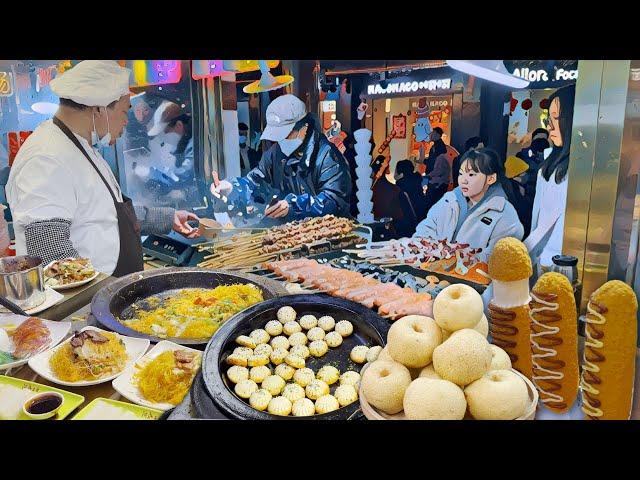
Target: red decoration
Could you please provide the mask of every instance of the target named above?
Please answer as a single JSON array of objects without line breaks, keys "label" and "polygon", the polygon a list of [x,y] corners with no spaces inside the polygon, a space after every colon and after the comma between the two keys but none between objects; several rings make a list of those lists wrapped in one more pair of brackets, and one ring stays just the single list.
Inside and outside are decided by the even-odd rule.
[{"label": "red decoration", "polygon": [[539,104],[540,108],[544,110],[546,110],[549,108],[550,104],[549,99],[545,98],[546,99],[541,100]]},{"label": "red decoration", "polygon": [[396,133],[395,138],[406,138],[406,115],[400,114],[392,117],[393,121],[393,129]]},{"label": "red decoration", "polygon": [[527,111],[531,108],[533,104],[531,100],[531,99],[528,98],[523,101],[521,107],[522,105],[523,110]]},{"label": "red decoration", "polygon": [[21,131],[19,132],[7,132],[8,140],[8,165],[11,166],[17,154],[19,149],[28,137],[33,131]]},{"label": "red decoration", "polygon": [[512,114],[516,107],[518,103],[518,100],[512,97],[511,96],[510,103],[510,115]]}]

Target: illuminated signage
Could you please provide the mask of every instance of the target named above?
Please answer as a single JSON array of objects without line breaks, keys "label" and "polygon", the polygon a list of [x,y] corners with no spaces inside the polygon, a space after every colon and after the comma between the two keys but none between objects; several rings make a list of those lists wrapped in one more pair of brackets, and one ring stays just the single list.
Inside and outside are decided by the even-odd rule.
[{"label": "illuminated signage", "polygon": [[12,76],[11,72],[4,71],[0,71],[0,97],[8,97],[13,95],[13,87]]},{"label": "illuminated signage", "polygon": [[513,75],[522,78],[531,82],[550,82],[557,81],[576,80],[578,77],[578,70],[567,70],[560,68],[553,73],[540,69],[517,68],[513,71]]},{"label": "illuminated signage", "polygon": [[367,95],[377,95],[403,93],[411,93],[421,91],[447,90],[451,88],[451,78],[444,79],[415,81],[407,81],[393,82],[389,81],[385,89],[378,83],[372,85],[368,85],[367,90]]},{"label": "illuminated signage", "polygon": [[226,73],[223,67],[223,60],[192,60],[192,79],[197,80],[207,78],[212,78]]}]

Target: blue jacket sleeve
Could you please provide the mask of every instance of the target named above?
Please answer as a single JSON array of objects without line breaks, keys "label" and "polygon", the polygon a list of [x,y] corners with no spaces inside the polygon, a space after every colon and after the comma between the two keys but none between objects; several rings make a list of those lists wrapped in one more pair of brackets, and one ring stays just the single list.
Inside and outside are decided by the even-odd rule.
[{"label": "blue jacket sleeve", "polygon": [[245,203],[249,203],[255,195],[261,194],[265,200],[274,190],[271,185],[273,182],[271,175],[273,159],[271,151],[266,151],[257,166],[253,169],[244,177],[237,177],[230,180],[233,187],[232,191],[229,195],[229,202],[235,205],[239,201]]}]

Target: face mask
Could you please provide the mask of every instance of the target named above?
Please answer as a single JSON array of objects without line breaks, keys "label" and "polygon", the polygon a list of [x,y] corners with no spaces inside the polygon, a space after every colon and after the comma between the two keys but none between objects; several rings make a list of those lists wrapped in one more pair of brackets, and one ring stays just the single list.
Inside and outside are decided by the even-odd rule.
[{"label": "face mask", "polygon": [[164,134],[163,139],[164,144],[167,145],[172,146],[174,150],[177,146],[181,138],[181,137],[178,133],[174,132],[171,132]]},{"label": "face mask", "polygon": [[531,144],[531,149],[536,152],[541,152],[545,149],[549,147],[549,143],[546,139],[542,138],[538,138],[538,139],[533,140]]},{"label": "face mask", "polygon": [[91,132],[92,144],[94,146],[98,146],[105,147],[109,146],[111,139],[109,120],[108,112],[105,107],[105,111],[107,119],[107,134],[101,138],[99,136],[96,129],[95,124],[95,114],[92,114],[93,126],[93,131]]},{"label": "face mask", "polygon": [[246,135],[243,135],[239,136],[239,144],[244,146],[245,145],[247,140],[247,136]]},{"label": "face mask", "polygon": [[283,153],[288,157],[302,145],[303,140],[296,137],[297,138],[291,139],[285,139],[278,142]]}]

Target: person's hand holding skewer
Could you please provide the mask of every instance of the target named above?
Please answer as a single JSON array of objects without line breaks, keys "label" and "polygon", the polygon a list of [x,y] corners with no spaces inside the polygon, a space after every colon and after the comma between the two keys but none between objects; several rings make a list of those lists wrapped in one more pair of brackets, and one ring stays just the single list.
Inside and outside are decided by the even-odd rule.
[{"label": "person's hand holding skewer", "polygon": [[280,218],[285,217],[289,213],[290,205],[286,200],[282,200],[278,201],[275,197],[265,211],[265,216],[272,218]]}]

